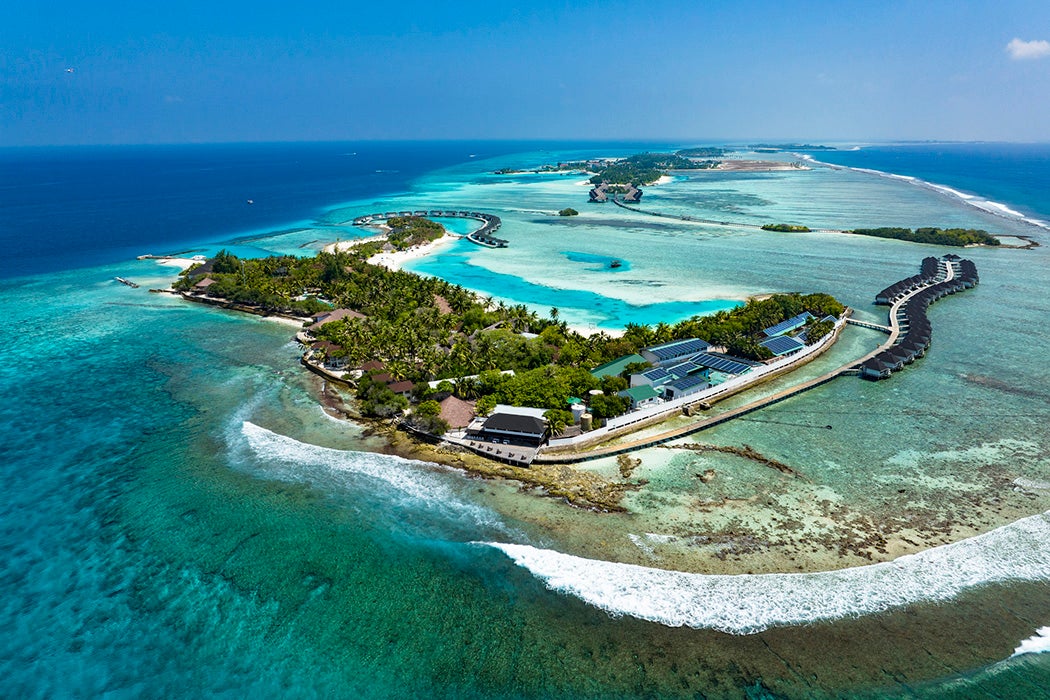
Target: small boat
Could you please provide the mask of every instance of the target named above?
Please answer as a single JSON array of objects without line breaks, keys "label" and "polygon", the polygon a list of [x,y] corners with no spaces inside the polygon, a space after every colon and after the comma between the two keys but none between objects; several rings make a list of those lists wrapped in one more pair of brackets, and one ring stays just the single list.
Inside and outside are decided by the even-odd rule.
[{"label": "small boat", "polygon": [[610,264],[610,268],[618,268],[622,266],[622,262],[619,260],[613,260]]},{"label": "small boat", "polygon": [[247,204],[252,205],[254,204],[254,200],[252,199],[248,199],[246,200]]},{"label": "small boat", "polygon": [[115,277],[115,280],[123,284],[132,288],[138,288],[139,286],[138,284],[126,279],[122,277]]}]

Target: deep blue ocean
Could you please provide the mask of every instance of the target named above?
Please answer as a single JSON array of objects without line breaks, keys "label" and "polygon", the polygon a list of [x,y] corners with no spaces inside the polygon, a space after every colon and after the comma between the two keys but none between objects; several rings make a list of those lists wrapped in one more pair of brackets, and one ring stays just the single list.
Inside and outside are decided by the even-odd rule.
[{"label": "deep blue ocean", "polygon": [[[738,636],[615,617],[548,588],[502,555],[472,542],[542,536],[528,524],[494,512],[476,494],[504,488],[382,454],[382,443],[319,409],[317,380],[299,370],[289,327],[191,305],[146,290],[170,282],[171,272],[134,256],[232,249],[243,254],[268,254],[267,234],[326,225],[325,213],[351,202],[360,211],[403,195],[429,174],[469,171],[471,161],[540,152],[600,155],[666,147],[671,144],[440,142],[216,145],[0,150],[0,244],[7,253],[0,275],[0,395],[0,625],[0,696],[13,698],[292,697],[1010,697],[1050,697],[1048,654],[1007,663],[966,625],[996,627],[998,605],[1037,627],[1047,624],[1045,585],[1006,586],[962,613],[948,603],[911,607],[901,613]],[[1033,218],[1050,221],[1050,145],[921,144],[813,154],[819,161],[916,177],[1006,205]],[[135,276],[144,286],[134,291],[112,281],[116,275]]]},{"label": "deep blue ocean", "polygon": [[865,168],[914,177],[935,184],[945,185],[967,193],[1005,204],[1021,212],[1045,219],[1050,218],[1050,189],[1046,188],[1050,177],[1050,144],[953,143],[949,144],[918,144],[883,146],[868,146],[858,150],[843,150],[812,153],[817,160],[833,164]]}]

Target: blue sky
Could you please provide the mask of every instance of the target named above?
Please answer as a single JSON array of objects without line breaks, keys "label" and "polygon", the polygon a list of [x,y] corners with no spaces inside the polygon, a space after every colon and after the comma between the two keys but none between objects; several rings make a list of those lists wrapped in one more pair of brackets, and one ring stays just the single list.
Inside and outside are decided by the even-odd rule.
[{"label": "blue sky", "polygon": [[1050,141],[1050,2],[883,1],[879,2],[548,2],[314,2],[270,4],[237,0],[172,3],[11,0],[0,9],[0,145],[390,139],[552,138],[721,140],[744,139],[838,140],[928,139]]}]

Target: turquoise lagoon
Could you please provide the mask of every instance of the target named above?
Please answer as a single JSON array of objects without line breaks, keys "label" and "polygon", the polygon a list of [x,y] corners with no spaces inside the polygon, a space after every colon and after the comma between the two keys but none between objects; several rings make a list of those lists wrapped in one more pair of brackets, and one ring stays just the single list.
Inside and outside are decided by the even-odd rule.
[{"label": "turquoise lagoon", "polygon": [[[468,480],[456,471],[386,455],[381,441],[321,410],[316,379],[300,370],[289,326],[193,306],[145,290],[170,278],[170,269],[124,254],[240,246],[257,251],[308,254],[325,241],[360,235],[343,222],[374,209],[467,206],[501,215],[510,248],[492,251],[461,242],[412,266],[501,299],[559,313],[573,325],[611,329],[628,322],[675,320],[773,290],[829,291],[874,321],[873,293],[944,249],[833,234],[783,234],[673,222],[588,203],[574,175],[494,176],[495,168],[633,150],[623,146],[563,152],[510,144],[491,157],[474,145],[376,153],[360,172],[333,172],[356,196],[298,197],[255,221],[107,247],[104,230],[91,234],[103,253],[86,268],[72,260],[3,279],[2,451],[3,636],[0,669],[11,696],[547,697],[701,696],[708,697],[1039,697],[1050,683],[1047,656],[1010,657],[1016,646],[1048,623],[1050,554],[1038,515],[1050,508],[1047,413],[1050,360],[1044,355],[1048,250],[966,250],[981,270],[981,287],[931,307],[935,347],[918,365],[882,384],[846,378],[701,435],[702,443],[750,446],[804,474],[798,482],[730,455],[657,449],[639,453],[648,487],[630,496],[626,516],[581,512],[508,483]],[[764,174],[699,174],[646,190],[645,207],[723,221],[791,221],[815,226],[966,225],[1045,238],[1045,232],[907,182],[818,167],[808,171]],[[894,563],[893,579],[839,545],[874,529],[935,545],[966,539],[966,544]],[[829,366],[878,342],[878,334],[856,329],[823,362]],[[257,162],[275,180],[294,178],[250,149],[221,154],[227,162]],[[100,192],[108,226],[116,226],[128,199]],[[855,567],[846,586],[832,573],[791,579],[792,565],[810,570]],[[334,146],[310,152],[321,168],[342,153],[366,149]],[[685,577],[668,569],[737,574],[729,579]],[[134,291],[111,281],[118,274],[143,283]],[[552,215],[566,205],[582,211],[570,221]],[[594,263],[607,257],[629,263],[616,271]],[[616,465],[598,462],[588,468],[615,474]],[[293,180],[305,194],[317,183]],[[766,602],[749,609],[758,590]]]}]

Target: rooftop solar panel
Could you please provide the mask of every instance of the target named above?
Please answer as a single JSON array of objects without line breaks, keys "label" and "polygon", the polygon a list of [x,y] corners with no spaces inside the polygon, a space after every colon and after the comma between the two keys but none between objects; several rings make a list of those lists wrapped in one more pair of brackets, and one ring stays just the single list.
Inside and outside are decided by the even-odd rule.
[{"label": "rooftop solar panel", "polygon": [[803,313],[763,330],[767,336],[774,336],[787,331],[792,330],[804,324],[806,320],[813,317],[808,311]]},{"label": "rooftop solar panel", "polygon": [[710,346],[707,342],[696,338],[692,338],[654,346],[646,349],[662,361],[684,356],[689,354],[705,350]]},{"label": "rooftop solar panel", "polygon": [[702,377],[697,375],[687,376],[669,384],[668,386],[680,391],[694,387],[702,384],[706,384],[706,380]]},{"label": "rooftop solar panel", "polygon": [[751,366],[731,359],[707,353],[702,353],[692,358],[692,362],[701,366],[730,374],[743,374],[750,370]]},{"label": "rooftop solar panel", "polygon": [[787,336],[777,336],[761,342],[760,345],[770,350],[773,354],[778,356],[799,350],[805,347],[803,343],[795,338]]}]

